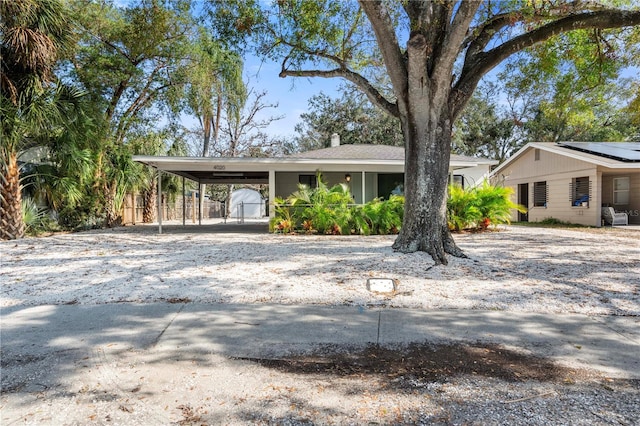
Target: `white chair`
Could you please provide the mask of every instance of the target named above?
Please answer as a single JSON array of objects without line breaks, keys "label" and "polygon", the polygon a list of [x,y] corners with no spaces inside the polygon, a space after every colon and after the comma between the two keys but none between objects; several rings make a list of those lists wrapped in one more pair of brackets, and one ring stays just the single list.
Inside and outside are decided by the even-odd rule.
[{"label": "white chair", "polygon": [[628,214],[624,212],[616,213],[613,207],[602,207],[602,216],[605,222],[605,224],[613,226],[616,225],[628,225]]}]

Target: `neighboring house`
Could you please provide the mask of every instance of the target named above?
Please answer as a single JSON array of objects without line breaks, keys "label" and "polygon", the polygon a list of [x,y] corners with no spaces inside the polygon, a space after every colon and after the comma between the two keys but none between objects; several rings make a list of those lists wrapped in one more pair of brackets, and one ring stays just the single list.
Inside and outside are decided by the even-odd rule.
[{"label": "neighboring house", "polygon": [[[269,184],[269,202],[278,197],[285,198],[297,190],[300,183],[312,186],[316,184],[317,173],[321,173],[324,180],[330,186],[340,183],[348,184],[356,204],[362,204],[379,197],[387,198],[391,193],[401,192],[404,179],[404,148],[384,145],[340,145],[338,140],[332,139],[332,147],[278,158],[256,158],[244,157],[226,158],[133,156],[134,160],[166,172],[181,176],[201,184]],[[451,180],[466,187],[474,186],[481,183],[489,176],[490,168],[498,162],[492,160],[454,155],[451,155],[449,171]]]},{"label": "neighboring house", "polygon": [[552,218],[573,223],[599,227],[603,225],[602,207],[613,207],[616,212],[625,212],[628,216],[629,224],[640,224],[640,143],[626,142],[561,142],[557,143],[529,143],[492,172],[492,181],[514,189],[513,201],[528,207],[528,212],[523,214],[514,211],[512,220],[537,222],[547,218]]}]

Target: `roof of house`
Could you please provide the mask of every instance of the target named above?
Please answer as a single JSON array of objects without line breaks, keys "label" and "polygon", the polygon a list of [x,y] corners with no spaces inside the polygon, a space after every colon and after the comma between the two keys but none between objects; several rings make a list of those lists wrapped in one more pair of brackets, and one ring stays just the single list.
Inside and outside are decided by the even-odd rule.
[{"label": "roof of house", "polygon": [[[333,147],[298,153],[291,154],[286,158],[315,159],[331,159],[354,160],[395,160],[404,161],[405,157],[404,148],[396,146],[367,144],[346,144]],[[451,161],[460,163],[467,162],[478,164],[497,164],[496,160],[451,154]]]},{"label": "roof of house", "polygon": [[558,145],[567,148],[624,162],[640,162],[640,142],[559,142]]},{"label": "roof of house", "polygon": [[532,149],[539,149],[605,167],[615,169],[640,169],[640,143],[635,142],[533,142],[527,144],[495,169],[493,170],[492,174],[500,173],[504,169],[519,159],[523,154]]},{"label": "roof of house", "polygon": [[316,159],[341,159],[364,160],[404,160],[404,148],[396,146],[367,144],[347,144],[333,147],[291,154],[286,157],[293,158]]},{"label": "roof of house", "polygon": [[[134,156],[132,160],[202,183],[268,183],[270,171],[285,172],[314,172],[319,169],[325,172],[346,171],[355,171],[393,173],[402,173],[404,169],[404,148],[381,145],[366,145],[342,145],[335,147],[295,154],[286,157],[268,158],[236,157],[232,158],[220,157],[178,157]],[[450,169],[454,170],[486,165],[496,164],[497,161],[479,158],[451,155],[450,162]]]}]

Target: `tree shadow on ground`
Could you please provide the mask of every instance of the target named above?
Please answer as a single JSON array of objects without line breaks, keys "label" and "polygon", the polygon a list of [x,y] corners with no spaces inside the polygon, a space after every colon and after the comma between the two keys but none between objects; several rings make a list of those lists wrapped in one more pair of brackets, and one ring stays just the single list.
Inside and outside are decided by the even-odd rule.
[{"label": "tree shadow on ground", "polygon": [[510,382],[520,382],[530,380],[545,382],[574,382],[602,378],[598,374],[581,369],[576,369],[558,365],[549,360],[515,351],[496,344],[480,343],[473,344],[459,343],[436,344],[430,343],[412,343],[404,346],[388,347],[371,344],[361,348],[354,348],[332,345],[323,345],[318,347],[311,353],[299,354],[277,359],[244,357],[238,359],[254,362],[262,366],[287,373],[317,375],[326,375],[338,377],[378,377],[389,388],[410,390],[425,386],[429,383],[443,383],[455,376],[466,375],[482,376]]}]

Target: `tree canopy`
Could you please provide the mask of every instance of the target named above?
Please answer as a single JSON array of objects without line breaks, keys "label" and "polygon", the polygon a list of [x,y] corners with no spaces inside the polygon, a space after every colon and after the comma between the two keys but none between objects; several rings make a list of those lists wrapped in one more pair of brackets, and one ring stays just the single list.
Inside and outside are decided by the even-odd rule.
[{"label": "tree canopy", "polygon": [[344,88],[340,98],[334,98],[323,93],[312,96],[308,102],[308,111],[300,115],[300,122],[295,126],[297,150],[304,151],[329,147],[332,133],[338,133],[341,138],[341,144],[381,144],[401,146],[403,142],[402,134],[399,121],[373,105],[368,100],[362,93],[352,88]]},{"label": "tree canopy", "polygon": [[[447,263],[446,254],[465,256],[453,240],[446,224],[446,193],[453,124],[471,98],[482,77],[511,56],[551,39],[562,41],[563,36],[579,30],[592,29],[599,35],[592,41],[598,46],[595,55],[607,54],[601,47],[624,28],[640,24],[640,9],[632,2],[619,2],[616,8],[607,2],[581,1],[518,0],[498,2],[484,1],[420,1],[394,2],[379,0],[341,1],[280,0],[265,8],[259,2],[211,2],[218,22],[228,24],[220,31],[248,31],[257,43],[259,52],[281,63],[280,77],[340,77],[354,84],[378,107],[400,120],[406,153],[405,170],[406,209],[402,229],[394,245],[395,249],[404,252],[427,251],[437,263]],[[376,85],[376,77],[382,72],[387,76],[392,90],[385,90]],[[609,35],[607,29],[617,29]]]}]

